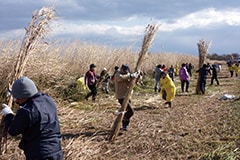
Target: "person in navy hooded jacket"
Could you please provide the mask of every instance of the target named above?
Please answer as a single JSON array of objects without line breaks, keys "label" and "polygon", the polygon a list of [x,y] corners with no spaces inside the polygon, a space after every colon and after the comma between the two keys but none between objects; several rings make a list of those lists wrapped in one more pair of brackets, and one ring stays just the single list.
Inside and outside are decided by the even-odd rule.
[{"label": "person in navy hooded jacket", "polygon": [[7,127],[8,133],[12,136],[23,135],[19,144],[19,148],[23,150],[27,160],[44,160],[48,159],[55,160],[63,160],[63,155],[60,137],[60,129],[59,122],[57,114],[56,106],[53,100],[50,96],[38,91],[38,90],[33,81],[26,77],[21,77],[13,83],[12,90],[12,94],[16,103],[20,105],[20,107],[17,111],[15,115],[14,114],[10,107],[5,104],[2,104],[3,109],[2,109],[1,113],[4,118],[5,126]]}]

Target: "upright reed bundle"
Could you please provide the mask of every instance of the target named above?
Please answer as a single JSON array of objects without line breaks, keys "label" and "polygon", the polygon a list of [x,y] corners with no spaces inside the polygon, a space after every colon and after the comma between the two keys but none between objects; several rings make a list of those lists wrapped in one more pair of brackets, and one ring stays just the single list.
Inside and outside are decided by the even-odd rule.
[{"label": "upright reed bundle", "polygon": [[[141,66],[145,56],[147,55],[149,47],[151,46],[153,40],[155,35],[157,32],[159,26],[157,25],[151,25],[149,24],[146,28],[144,37],[141,50],[139,54],[138,60],[135,67],[135,71],[138,71],[140,67]],[[131,96],[131,94],[135,84],[135,81],[133,80],[131,80],[130,86],[126,94],[126,98],[125,98],[123,103],[119,111],[122,114],[119,114],[114,122],[109,138],[110,141],[114,141],[116,138],[119,132],[122,120],[123,120],[124,112],[125,110],[126,112],[127,105],[129,100]]]},{"label": "upright reed bundle", "polygon": [[[55,11],[54,7],[44,7],[39,10],[34,12],[33,12],[31,21],[28,28],[25,28],[26,32],[24,37],[22,43],[13,71],[9,74],[8,79],[9,84],[8,88],[11,89],[13,82],[24,74],[24,69],[27,63],[29,57],[33,52],[39,42],[43,40],[46,34],[51,30],[49,24],[49,22],[53,19],[55,15]],[[3,116],[1,121],[0,128],[0,154],[3,154],[7,147],[7,133],[6,128],[4,124],[4,118]],[[12,107],[13,98],[11,95],[8,100],[8,103],[9,107]]]},{"label": "upright reed bundle", "polygon": [[[208,42],[204,40],[200,40],[197,44],[198,45],[199,55],[199,67],[200,69],[203,65],[205,61],[209,47],[210,47],[210,42]],[[200,72],[199,74],[196,88],[196,94],[202,94],[201,90],[200,89]]]}]

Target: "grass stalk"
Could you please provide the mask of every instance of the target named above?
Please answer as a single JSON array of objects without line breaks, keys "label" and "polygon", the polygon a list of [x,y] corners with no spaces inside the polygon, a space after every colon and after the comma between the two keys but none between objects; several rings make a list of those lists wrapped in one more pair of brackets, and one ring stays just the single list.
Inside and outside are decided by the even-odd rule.
[{"label": "grass stalk", "polygon": [[[29,57],[34,51],[39,43],[43,40],[44,40],[45,35],[51,30],[49,26],[49,22],[54,18],[55,12],[54,7],[44,7],[39,10],[32,13],[32,19],[28,27],[29,28],[25,28],[26,32],[24,37],[22,43],[16,62],[13,70],[8,76],[9,85],[8,88],[11,89],[13,82],[24,74],[25,68],[28,61]],[[4,118],[3,116],[1,121],[0,128],[0,155],[2,155],[7,148],[7,133],[6,128],[4,124]],[[8,100],[8,106],[12,108],[13,98],[11,95]]]}]

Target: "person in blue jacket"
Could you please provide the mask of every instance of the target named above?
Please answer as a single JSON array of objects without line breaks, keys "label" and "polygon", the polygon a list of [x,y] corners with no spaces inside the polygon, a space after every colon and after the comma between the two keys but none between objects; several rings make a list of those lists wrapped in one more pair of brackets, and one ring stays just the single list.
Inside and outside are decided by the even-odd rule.
[{"label": "person in blue jacket", "polygon": [[159,84],[160,80],[160,77],[161,79],[160,75],[163,70],[162,69],[161,70],[162,66],[161,64],[157,65],[156,64],[154,71],[155,84],[154,87],[155,92],[158,92],[156,91],[160,92],[161,88],[160,84],[159,86],[160,82]]},{"label": "person in blue jacket", "polygon": [[13,83],[11,94],[12,93],[15,102],[21,106],[17,111],[15,115],[14,114],[10,107],[5,104],[2,104],[3,109],[2,109],[1,113],[4,118],[5,126],[7,127],[8,133],[12,136],[23,135],[19,144],[19,148],[23,150],[26,158],[26,160],[63,160],[63,154],[61,144],[61,138],[59,122],[57,113],[56,106],[53,100],[50,96],[38,91],[38,90],[33,81],[27,77],[21,77]]}]

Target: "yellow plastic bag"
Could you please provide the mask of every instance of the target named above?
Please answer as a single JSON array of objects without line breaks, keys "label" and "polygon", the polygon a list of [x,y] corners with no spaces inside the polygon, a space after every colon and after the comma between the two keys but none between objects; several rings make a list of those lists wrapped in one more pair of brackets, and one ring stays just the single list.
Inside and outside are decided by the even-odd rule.
[{"label": "yellow plastic bag", "polygon": [[87,89],[84,82],[84,77],[81,77],[77,79],[77,84],[80,90],[82,91],[86,91]]}]

